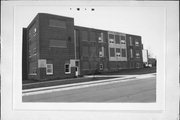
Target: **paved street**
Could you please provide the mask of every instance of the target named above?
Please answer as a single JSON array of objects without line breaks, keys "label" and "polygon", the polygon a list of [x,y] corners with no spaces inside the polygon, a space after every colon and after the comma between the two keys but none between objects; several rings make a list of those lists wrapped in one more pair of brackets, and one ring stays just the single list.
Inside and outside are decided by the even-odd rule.
[{"label": "paved street", "polygon": [[26,102],[155,102],[156,100],[156,79],[155,75],[138,75],[134,78],[124,79],[124,80],[119,78],[113,79],[105,82],[95,83],[83,84],[75,85],[71,87],[55,88],[57,89],[49,88],[48,90],[44,90],[35,92],[28,92],[23,94],[23,101]]}]

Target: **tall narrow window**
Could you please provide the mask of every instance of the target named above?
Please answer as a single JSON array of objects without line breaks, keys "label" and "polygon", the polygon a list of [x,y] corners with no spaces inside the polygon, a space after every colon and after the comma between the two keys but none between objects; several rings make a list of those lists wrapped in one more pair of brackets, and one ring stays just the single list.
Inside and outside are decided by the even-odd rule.
[{"label": "tall narrow window", "polygon": [[126,57],[126,49],[122,49],[122,57]]},{"label": "tall narrow window", "polygon": [[138,52],[136,52],[136,58],[140,58],[140,53]]},{"label": "tall narrow window", "polygon": [[115,57],[115,48],[110,48],[110,57]]},{"label": "tall narrow window", "polygon": [[120,44],[120,39],[119,35],[115,35],[115,42],[116,44]]},{"label": "tall narrow window", "polygon": [[121,48],[116,48],[116,56],[119,57],[121,56],[120,49]]},{"label": "tall narrow window", "polygon": [[70,69],[70,65],[71,64],[67,63],[65,65],[65,74],[70,74],[71,73]]},{"label": "tall narrow window", "polygon": [[109,43],[114,43],[114,34],[109,34]]},{"label": "tall narrow window", "polygon": [[104,46],[100,47],[99,52],[99,57],[104,57],[104,47],[102,47]]},{"label": "tall narrow window", "polygon": [[132,46],[133,45],[132,38],[133,37],[129,37],[130,41],[130,46]]},{"label": "tall narrow window", "polygon": [[52,75],[53,73],[53,64],[46,64],[46,74],[48,75]]},{"label": "tall narrow window", "polygon": [[135,45],[138,46],[139,46],[139,41],[135,41]]},{"label": "tall narrow window", "polygon": [[130,58],[133,58],[133,51],[134,50],[130,49]]},{"label": "tall narrow window", "polygon": [[104,41],[103,38],[103,33],[98,33],[98,40],[99,42],[103,42]]}]

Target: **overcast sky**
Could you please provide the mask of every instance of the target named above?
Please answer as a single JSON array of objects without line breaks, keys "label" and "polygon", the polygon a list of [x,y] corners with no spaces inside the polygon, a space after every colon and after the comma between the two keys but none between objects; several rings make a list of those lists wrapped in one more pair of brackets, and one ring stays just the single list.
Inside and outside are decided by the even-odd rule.
[{"label": "overcast sky", "polygon": [[[17,31],[17,36],[19,36],[19,39],[22,39],[22,27],[27,27],[28,25],[36,15],[38,13],[47,13],[65,16],[74,18],[75,25],[95,28],[100,29],[120,32],[138,35],[143,37],[142,38],[142,42],[144,46],[144,49],[148,49],[152,54],[155,57],[157,57],[160,45],[162,44],[165,38],[165,12],[163,8],[157,7],[105,7],[101,6],[95,7],[90,7],[82,6],[78,12],[77,9],[78,7],[74,6],[70,6],[64,7],[60,6],[50,6],[52,7],[44,6],[32,6],[26,7],[28,6],[23,6],[21,7],[17,7],[15,10],[15,28]],[[92,8],[96,9],[93,11],[90,9]]]}]

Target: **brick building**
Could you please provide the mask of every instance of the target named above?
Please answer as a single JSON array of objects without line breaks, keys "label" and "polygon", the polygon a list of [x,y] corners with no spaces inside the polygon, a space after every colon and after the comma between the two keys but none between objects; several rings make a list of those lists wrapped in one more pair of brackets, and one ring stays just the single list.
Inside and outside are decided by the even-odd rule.
[{"label": "brick building", "polygon": [[23,61],[22,66],[23,74],[23,80],[28,79],[42,80],[53,79],[70,78],[79,75],[91,74],[97,71],[101,72],[116,71],[123,69],[141,68],[143,66],[142,55],[142,44],[140,36],[133,35],[117,32],[84,27],[74,25],[74,19],[69,17],[60,16],[42,13],[39,13],[32,21],[27,28],[23,28]]}]

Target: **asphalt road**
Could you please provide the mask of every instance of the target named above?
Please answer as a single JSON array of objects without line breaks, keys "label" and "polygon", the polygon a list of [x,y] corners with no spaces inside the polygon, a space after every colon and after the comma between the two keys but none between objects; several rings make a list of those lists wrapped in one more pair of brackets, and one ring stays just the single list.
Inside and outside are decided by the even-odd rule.
[{"label": "asphalt road", "polygon": [[120,79],[113,82],[99,83],[91,85],[81,85],[74,87],[65,88],[49,92],[45,92],[45,91],[37,93],[24,94],[23,97],[23,102],[156,102],[156,79],[155,75],[153,76],[147,76],[139,75],[139,77],[131,79],[121,80]]}]

